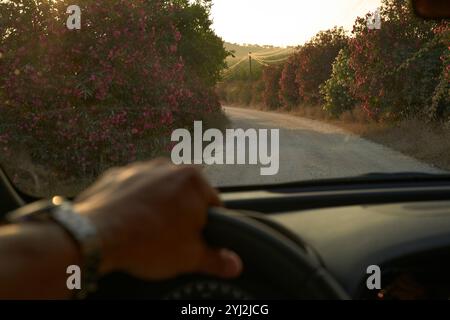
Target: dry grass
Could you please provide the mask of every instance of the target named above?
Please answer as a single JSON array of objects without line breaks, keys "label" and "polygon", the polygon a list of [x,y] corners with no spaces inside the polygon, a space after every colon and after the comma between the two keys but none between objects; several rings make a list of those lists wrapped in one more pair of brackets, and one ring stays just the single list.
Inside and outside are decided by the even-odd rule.
[{"label": "dry grass", "polygon": [[14,148],[14,158],[0,156],[0,164],[7,175],[17,189],[26,194],[38,197],[47,198],[56,195],[74,196],[83,190],[96,179],[94,177],[86,177],[82,179],[71,177],[67,177],[63,179],[58,176],[58,171],[50,168],[44,165],[33,162],[30,156],[26,150],[22,148]]},{"label": "dry grass", "polygon": [[440,168],[450,170],[450,128],[446,127],[442,125],[425,123],[418,119],[407,120],[391,125],[371,125],[361,131],[361,136],[394,149],[430,164],[432,164]]},{"label": "dry grass", "polygon": [[328,115],[326,111],[319,107],[313,106],[302,106],[298,108],[293,109],[295,110],[290,111],[290,113],[296,116],[303,117],[315,120],[329,121],[331,119],[329,115]]},{"label": "dry grass", "polygon": [[312,119],[322,120],[338,126],[369,140],[381,144],[429,164],[433,165],[442,169],[450,170],[450,127],[437,123],[429,123],[419,119],[411,119],[393,123],[378,123],[373,121],[362,111],[353,110],[345,113],[338,119],[332,119],[325,117]]}]

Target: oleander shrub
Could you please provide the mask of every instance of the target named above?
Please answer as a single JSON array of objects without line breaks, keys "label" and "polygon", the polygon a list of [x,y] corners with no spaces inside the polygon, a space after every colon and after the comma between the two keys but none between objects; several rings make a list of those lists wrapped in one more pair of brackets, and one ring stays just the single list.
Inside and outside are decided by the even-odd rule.
[{"label": "oleander shrub", "polygon": [[[190,126],[194,120],[207,120],[209,116],[220,116],[221,108],[213,89],[227,54],[220,39],[211,31],[208,16],[208,1],[193,4],[182,0],[111,0],[106,3],[93,0],[78,0],[82,24],[80,30],[70,30],[66,27],[68,0],[12,0],[0,3],[0,139],[1,156],[13,161],[18,149],[27,151],[34,163],[44,165],[54,174],[61,178],[72,176],[95,176],[106,168],[159,155],[170,150],[170,134],[174,128]],[[198,52],[202,47],[211,58],[200,65],[195,56]],[[186,44],[195,41],[195,49]]]},{"label": "oleander shrub", "polygon": [[289,58],[282,68],[281,75],[279,78],[279,99],[284,107],[288,108],[292,108],[297,106],[300,102],[299,86],[296,81],[296,77],[297,71],[299,67],[297,63],[298,63],[298,59],[295,54]]},{"label": "oleander shrub", "polygon": [[280,93],[279,95],[280,89],[280,79],[282,72],[282,67],[277,65],[275,66],[270,66],[265,68],[263,72],[264,92],[264,104],[270,109],[276,109],[281,106]]},{"label": "oleander shrub", "polygon": [[354,72],[354,80],[350,89],[352,95],[360,102],[360,106],[373,118],[379,120],[387,119],[392,120],[397,120],[420,114],[431,104],[433,93],[438,83],[438,79],[442,69],[442,64],[439,58],[447,48],[443,44],[436,42],[433,29],[437,23],[420,19],[414,15],[410,6],[409,2],[401,0],[383,0],[381,10],[382,27],[378,30],[371,30],[367,28],[367,22],[368,16],[357,19],[353,29],[353,35],[350,39],[349,44],[350,55],[349,63]]},{"label": "oleander shrub", "polygon": [[348,38],[343,28],[336,28],[320,32],[304,45],[300,49],[296,56],[296,76],[295,80],[298,89],[300,101],[308,105],[316,105],[322,103],[322,96],[320,92],[320,87],[325,81],[329,79],[332,73],[332,65],[341,49],[347,47]]}]

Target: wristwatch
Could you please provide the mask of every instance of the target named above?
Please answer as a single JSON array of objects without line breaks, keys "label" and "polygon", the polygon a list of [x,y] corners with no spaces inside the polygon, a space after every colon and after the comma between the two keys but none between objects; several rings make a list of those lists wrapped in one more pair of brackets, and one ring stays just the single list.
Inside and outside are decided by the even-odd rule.
[{"label": "wristwatch", "polygon": [[81,289],[76,291],[74,297],[77,299],[83,299],[87,297],[89,293],[94,292],[97,288],[98,273],[101,257],[101,245],[99,236],[96,228],[89,219],[75,212],[71,203],[62,197],[56,196],[49,200],[40,201],[20,208],[10,213],[6,217],[7,221],[11,223],[16,223],[44,221],[52,221],[61,226],[76,243],[80,251],[82,257],[81,276]]}]

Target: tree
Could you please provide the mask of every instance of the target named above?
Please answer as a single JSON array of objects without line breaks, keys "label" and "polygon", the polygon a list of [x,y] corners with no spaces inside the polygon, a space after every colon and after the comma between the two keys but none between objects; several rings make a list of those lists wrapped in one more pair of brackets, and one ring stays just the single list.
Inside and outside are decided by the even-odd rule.
[{"label": "tree", "polygon": [[331,75],[332,69],[332,65],[340,50],[344,48],[347,44],[348,39],[343,28],[335,28],[329,30],[320,32],[311,40],[301,47],[296,57],[297,65],[296,82],[298,86],[300,99],[304,102],[310,104],[317,104],[321,103],[320,85],[326,81]]},{"label": "tree", "polygon": [[232,53],[225,50],[223,40],[215,34],[211,27],[212,23],[210,18],[211,0],[197,1],[193,3],[187,0],[180,0],[176,3],[182,8],[173,12],[173,17],[176,28],[182,35],[179,45],[179,51],[189,72],[197,75],[207,86],[214,86],[220,78],[222,70],[227,67],[225,60]]}]

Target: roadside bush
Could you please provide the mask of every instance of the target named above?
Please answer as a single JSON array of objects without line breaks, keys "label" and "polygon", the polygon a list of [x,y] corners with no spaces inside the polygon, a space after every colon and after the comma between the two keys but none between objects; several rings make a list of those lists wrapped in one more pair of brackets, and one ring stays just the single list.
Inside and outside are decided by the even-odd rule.
[{"label": "roadside bush", "polygon": [[347,44],[347,37],[343,28],[335,28],[329,30],[320,32],[311,40],[301,47],[296,57],[297,64],[296,73],[296,77],[295,81],[299,91],[300,100],[305,103],[311,105],[318,104],[322,102],[320,90],[320,85],[330,78],[332,71],[332,66],[338,54]]},{"label": "roadside bush", "polygon": [[[395,80],[398,90],[393,100],[395,105],[398,106],[395,111],[399,118],[404,119],[412,117],[422,116],[429,111],[433,103],[433,97],[439,85],[439,78],[443,69],[443,65],[440,58],[446,48],[434,39],[432,39],[422,48],[415,53],[412,58],[404,62],[400,67],[395,70]],[[442,115],[438,115],[440,109],[438,105],[436,112],[436,119],[441,118]]]},{"label": "roadside bush", "polygon": [[353,29],[353,37],[350,38],[349,45],[350,54],[349,63],[355,74],[355,80],[351,87],[351,93],[361,103],[361,107],[374,119],[382,119],[397,120],[422,111],[431,103],[431,98],[437,84],[437,76],[440,72],[440,63],[438,58],[444,48],[432,43],[434,35],[432,31],[434,23],[416,17],[412,12],[409,2],[401,0],[383,0],[381,10],[382,26],[380,30],[368,30],[367,25],[368,15],[364,18],[358,18]]},{"label": "roadside bush", "polygon": [[[439,77],[439,82],[433,94],[431,105],[427,111],[428,119],[435,120],[439,120],[450,124],[450,48],[446,48],[440,58],[442,65],[442,71]],[[436,40],[445,46],[450,42],[450,24],[448,21],[443,23],[434,30],[436,36]]]},{"label": "roadside bush", "polygon": [[356,101],[350,93],[350,87],[354,79],[354,74],[349,65],[349,54],[348,49],[342,49],[333,64],[333,69],[331,77],[321,86],[321,92],[323,96],[324,108],[328,113],[334,117],[337,117],[346,111],[352,110],[355,107]]},{"label": "roadside bush", "polygon": [[281,78],[279,78],[279,99],[284,107],[289,108],[295,107],[299,104],[300,100],[299,89],[298,85],[296,81],[296,76],[298,67],[297,62],[297,56],[293,55],[284,65],[281,72]]},{"label": "roadside bush", "polygon": [[280,97],[281,95],[279,94],[280,90],[280,83],[281,83],[280,79],[282,72],[282,68],[279,66],[270,66],[265,68],[263,73],[264,89],[264,103],[268,108],[273,109],[279,108],[281,104]]},{"label": "roadside bush", "polygon": [[[170,132],[175,128],[189,126],[194,119],[207,119],[208,115],[221,114],[219,102],[212,88],[226,52],[209,29],[210,23],[196,18],[194,23],[191,18],[209,9],[198,4],[192,5],[187,1],[110,0],[107,4],[92,0],[77,0],[82,12],[82,29],[70,31],[66,27],[68,0],[57,1],[45,0],[12,0],[0,3],[0,123],[0,140],[3,157],[14,156],[16,149],[28,150],[34,163],[45,165],[52,172],[63,178],[70,176],[95,176],[107,167],[124,164],[137,159],[145,159],[170,150]],[[211,60],[205,62],[213,74],[205,78],[206,70],[202,70],[191,56],[196,53],[183,42],[184,37],[213,53]],[[183,21],[190,21],[189,29],[179,28]],[[196,23],[200,23],[194,32],[184,35]],[[189,12],[194,6],[196,13]],[[207,37],[199,36],[206,33]]]}]

